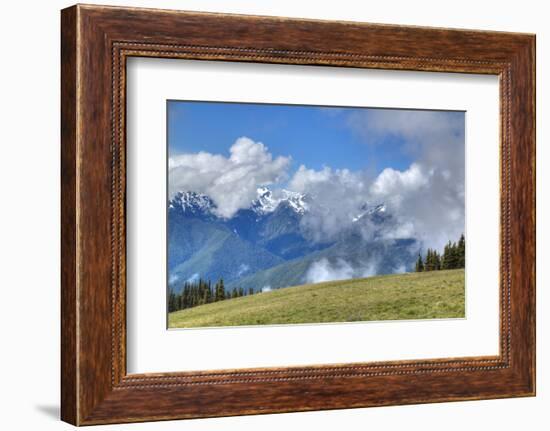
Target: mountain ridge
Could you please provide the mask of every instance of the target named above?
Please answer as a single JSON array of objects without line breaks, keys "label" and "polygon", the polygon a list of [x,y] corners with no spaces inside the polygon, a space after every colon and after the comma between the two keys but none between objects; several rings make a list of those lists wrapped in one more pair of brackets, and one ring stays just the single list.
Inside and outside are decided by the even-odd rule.
[{"label": "mountain ridge", "polygon": [[364,204],[351,214],[349,227],[337,236],[323,242],[314,240],[304,233],[302,222],[315,198],[311,196],[283,189],[273,191],[266,187],[260,187],[248,208],[238,210],[230,219],[217,216],[215,201],[205,194],[189,191],[178,191],[168,203],[168,255],[169,287],[179,291],[183,282],[198,276],[212,281],[223,278],[227,285],[259,290],[264,287],[277,288],[303,283],[312,279],[310,273],[315,265],[326,265],[322,270],[325,278],[332,276],[331,271],[355,277],[364,275],[366,268],[376,268],[377,273],[389,273],[404,269],[412,269],[419,246],[414,238],[396,241],[383,240],[372,234],[369,240],[362,234],[365,229],[373,229],[391,222],[384,203],[372,206]]}]

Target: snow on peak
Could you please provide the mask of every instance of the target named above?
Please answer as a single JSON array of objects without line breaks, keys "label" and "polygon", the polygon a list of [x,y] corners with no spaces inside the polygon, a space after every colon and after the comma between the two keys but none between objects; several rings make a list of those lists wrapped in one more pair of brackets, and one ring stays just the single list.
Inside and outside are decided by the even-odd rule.
[{"label": "snow on peak", "polygon": [[290,207],[296,212],[300,214],[304,214],[308,209],[308,205],[306,201],[306,195],[304,194],[283,189],[281,192],[283,197],[281,200],[287,202]]},{"label": "snow on peak", "polygon": [[285,203],[298,214],[304,214],[307,210],[307,205],[304,194],[294,192],[284,189],[279,190],[275,195],[268,187],[259,187],[257,190],[257,197],[252,204],[252,210],[259,215],[264,215],[275,211],[281,203]]},{"label": "snow on peak", "polygon": [[[266,187],[259,187],[257,190],[257,197],[251,203],[250,209],[259,216],[266,215],[275,211],[281,205],[285,205],[299,215],[304,215],[309,209],[308,201],[312,198],[304,194],[284,189],[280,189],[273,191]],[[215,213],[216,206],[212,199],[206,194],[189,191],[181,191],[176,193],[169,202],[169,208],[181,210],[183,213],[191,215],[205,215],[217,217]],[[363,204],[355,215],[351,215],[352,222],[356,222],[367,216],[384,213],[387,209],[384,203],[373,206]]]},{"label": "snow on peak", "polygon": [[252,207],[255,212],[259,214],[266,214],[274,211],[277,207],[279,203],[279,200],[274,198],[272,191],[265,187],[259,187],[257,190],[257,198],[252,202]]},{"label": "snow on peak", "polygon": [[211,198],[204,194],[190,191],[182,192],[181,191],[176,193],[169,203],[169,208],[180,208],[185,213],[191,213],[195,214],[200,213],[210,213],[215,206]]}]

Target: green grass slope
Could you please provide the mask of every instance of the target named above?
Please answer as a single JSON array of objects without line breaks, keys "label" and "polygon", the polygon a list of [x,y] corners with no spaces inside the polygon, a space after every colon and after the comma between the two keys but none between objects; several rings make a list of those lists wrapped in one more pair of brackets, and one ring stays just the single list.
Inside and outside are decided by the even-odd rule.
[{"label": "green grass slope", "polygon": [[177,328],[276,324],[285,324],[390,320],[442,318],[459,318],[465,316],[465,292],[464,269],[379,276],[360,279],[319,283],[286,288],[204,305],[185,310],[169,313],[169,328]]}]

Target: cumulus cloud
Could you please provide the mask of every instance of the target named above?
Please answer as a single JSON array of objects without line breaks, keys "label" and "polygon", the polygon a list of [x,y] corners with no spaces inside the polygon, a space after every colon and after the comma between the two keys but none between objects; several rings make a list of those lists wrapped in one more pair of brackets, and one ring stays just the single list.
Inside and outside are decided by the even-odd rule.
[{"label": "cumulus cloud", "polygon": [[376,236],[380,237],[387,230],[388,239],[403,238],[410,238],[411,236],[396,236],[394,235],[406,235],[400,227],[394,227],[389,219],[383,226],[375,226],[367,217],[363,217],[360,224],[353,224],[373,206],[382,202],[381,197],[374,197],[371,191],[373,185],[377,179],[372,177],[367,171],[352,171],[345,169],[332,169],[326,166],[320,170],[309,169],[302,165],[288,183],[290,188],[308,196],[308,211],[301,220],[301,229],[305,237],[316,242],[324,242],[337,240],[342,233],[348,231],[352,225],[357,228],[365,240],[371,240]]},{"label": "cumulus cloud", "polygon": [[353,172],[347,169],[332,169],[327,166],[317,171],[301,165],[289,182],[289,189],[305,194],[311,197],[308,201],[308,211],[302,219],[301,223],[305,235],[314,240],[318,241],[331,240],[344,228],[349,226],[354,216],[356,216],[362,204],[366,202],[370,179],[365,171]]},{"label": "cumulus cloud", "polygon": [[421,189],[429,184],[429,179],[418,164],[414,163],[406,170],[402,171],[396,170],[391,168],[387,168],[382,171],[371,185],[370,190],[372,196],[380,196],[384,197],[389,195],[393,195],[401,197],[401,195],[414,192]]},{"label": "cumulus cloud", "polygon": [[407,223],[413,230],[415,236],[423,241],[427,247],[434,247],[441,249],[449,239],[454,240],[465,230],[465,112],[409,110],[398,111],[388,110],[374,110],[367,113],[355,112],[350,121],[357,130],[362,133],[366,143],[373,145],[383,145],[384,137],[391,136],[401,139],[403,151],[416,161],[408,169],[400,172],[392,169],[385,169],[373,184],[370,191],[372,198],[385,201],[399,220],[403,229]]},{"label": "cumulus cloud", "polygon": [[367,110],[353,110],[346,121],[363,139],[366,144],[375,146],[388,145],[388,138],[400,138],[402,142],[402,150],[422,166],[429,168],[436,168],[458,182],[464,183],[464,169],[465,157],[464,138],[465,116],[464,112],[456,111],[371,109]]},{"label": "cumulus cloud", "polygon": [[192,154],[181,154],[169,158],[169,193],[171,198],[178,191],[193,191],[206,194],[211,198],[216,205],[215,211],[219,217],[230,218],[240,209],[247,208],[256,196],[256,188],[261,185],[268,185],[279,182],[285,179],[290,161],[290,157],[281,157],[274,158],[266,146],[247,137],[239,137],[230,148],[229,158],[222,155],[203,152]]},{"label": "cumulus cloud", "polygon": [[[392,241],[404,238],[415,238],[428,247],[442,248],[449,239],[456,239],[464,231],[465,209],[465,195],[464,112],[450,112],[377,109],[363,110],[340,110],[337,115],[346,115],[345,121],[361,138],[365,145],[373,146],[376,152],[385,152],[384,145],[399,146],[401,152],[414,162],[404,169],[385,168],[376,176],[365,170],[333,169],[329,165],[315,170],[303,164],[288,178],[291,157],[274,157],[265,145],[245,137],[238,138],[230,148],[228,156],[204,152],[177,155],[169,159],[169,192],[171,196],[177,191],[188,190],[207,194],[215,203],[217,216],[230,218],[240,209],[247,208],[256,196],[257,187],[267,185],[283,186],[287,180],[286,189],[308,195],[308,211],[301,220],[302,233],[309,239],[320,242],[334,240],[354,223],[368,207],[385,204],[387,219],[385,223],[376,225],[366,217],[362,219],[360,232],[367,240],[374,237]],[[333,273],[345,269],[345,265],[327,271]],[[320,265],[318,271],[329,267]]]},{"label": "cumulus cloud", "polygon": [[390,138],[400,143],[402,151],[415,161],[407,168],[402,170],[387,167],[374,178],[362,171],[336,170],[326,167],[319,170],[313,170],[301,165],[289,183],[291,189],[312,195],[311,212],[302,221],[303,229],[319,241],[332,239],[353,222],[349,215],[356,214],[365,203],[371,206],[384,203],[393,220],[381,226],[374,226],[367,221],[363,224],[362,233],[367,236],[374,235],[389,240],[404,238],[417,238],[426,246],[441,249],[449,239],[455,240],[464,230],[465,210],[464,165],[464,112],[375,110],[353,110],[347,120],[349,125],[363,137],[366,145],[397,145]]},{"label": "cumulus cloud", "polygon": [[328,168],[318,171],[312,171],[302,166],[291,180],[290,185],[298,190],[311,196],[308,213],[301,220],[304,235],[319,242],[333,240],[342,232],[350,228],[367,204],[367,209],[379,204],[384,204],[389,217],[384,224],[377,225],[365,218],[361,223],[361,233],[366,240],[376,237],[387,240],[414,238],[424,243],[426,247],[442,248],[449,239],[454,240],[464,231],[464,191],[463,184],[457,183],[443,171],[413,163],[408,169],[401,171],[390,168],[384,170],[371,181],[367,173],[333,170]]},{"label": "cumulus cloud", "polygon": [[441,249],[448,240],[456,240],[464,231],[465,205],[464,184],[456,181],[443,170],[433,167],[428,168],[419,164],[414,164],[404,171],[384,170],[374,182],[370,189],[371,199],[385,202],[397,222],[393,230],[387,233],[388,236],[403,237],[414,237],[423,241],[426,246]]}]

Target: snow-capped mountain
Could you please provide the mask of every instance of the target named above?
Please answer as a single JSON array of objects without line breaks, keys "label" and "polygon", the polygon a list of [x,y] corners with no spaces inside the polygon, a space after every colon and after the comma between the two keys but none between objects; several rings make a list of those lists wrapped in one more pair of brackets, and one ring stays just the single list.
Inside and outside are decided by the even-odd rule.
[{"label": "snow-capped mountain", "polygon": [[[261,187],[257,189],[257,197],[250,204],[249,210],[258,216],[262,217],[275,212],[279,206],[285,206],[298,216],[303,216],[309,209],[308,201],[310,197],[304,194],[284,189],[278,190],[275,192],[266,187]],[[210,197],[204,194],[190,191],[181,191],[176,193],[169,203],[169,208],[181,210],[184,214],[198,216],[205,216],[216,217],[215,212],[216,205]],[[354,224],[366,216],[371,216],[377,214],[381,215],[386,212],[386,207],[384,203],[373,206],[368,205],[365,203],[358,209],[357,213],[349,215]]]},{"label": "snow-capped mountain", "polygon": [[185,214],[202,215],[211,213],[215,205],[211,198],[204,194],[190,191],[182,192],[180,191],[175,194],[173,198],[169,202],[169,209],[179,209]]},{"label": "snow-capped mountain", "polygon": [[359,268],[373,261],[377,262],[377,273],[390,273],[397,268],[411,269],[417,255],[419,246],[413,238],[388,242],[374,233],[370,235],[364,235],[365,231],[391,229],[392,217],[384,204],[374,205],[364,203],[349,214],[349,226],[334,238],[316,239],[303,225],[304,217],[314,216],[313,211],[317,211],[315,196],[306,195],[282,189],[272,190],[262,186],[248,207],[240,210],[230,219],[217,216],[215,202],[205,194],[187,191],[177,192],[169,202],[168,219],[168,263],[171,285],[176,289],[181,287],[181,281],[198,274],[205,279],[212,280],[223,278],[228,286],[257,289],[267,285],[277,288],[304,283],[310,266],[321,258],[333,263],[345,261]]},{"label": "snow-capped mountain", "polygon": [[[257,189],[257,197],[251,203],[249,209],[253,211],[256,215],[263,216],[274,212],[280,204],[285,204],[297,214],[302,215],[306,212],[308,208],[306,200],[306,195],[284,189],[279,190],[275,193],[266,187],[261,187]],[[213,215],[213,211],[216,206],[210,197],[204,194],[190,191],[181,191],[176,193],[169,203],[169,209],[180,209],[183,213],[191,215]]]},{"label": "snow-capped mountain", "polygon": [[251,209],[258,215],[264,215],[275,211],[281,203],[285,203],[298,214],[302,215],[307,211],[308,207],[306,200],[306,195],[284,189],[275,194],[268,187],[261,187],[257,189],[257,198],[252,203]]}]

